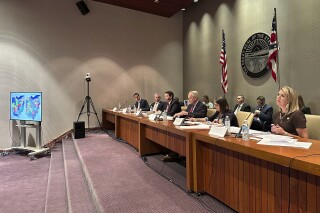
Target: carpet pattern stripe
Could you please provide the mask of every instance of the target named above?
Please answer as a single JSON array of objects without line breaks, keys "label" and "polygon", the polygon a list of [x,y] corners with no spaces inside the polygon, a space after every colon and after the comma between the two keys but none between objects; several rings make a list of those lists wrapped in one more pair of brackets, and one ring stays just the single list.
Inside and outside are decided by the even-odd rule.
[{"label": "carpet pattern stripe", "polygon": [[64,160],[62,150],[62,145],[61,143],[57,143],[53,149],[51,149],[51,159],[48,184],[46,204],[45,212],[48,213],[57,213],[55,212],[63,213],[67,213],[68,211],[68,200],[66,186],[65,170],[64,165]]},{"label": "carpet pattern stripe", "polygon": [[68,198],[69,204],[69,212],[85,212],[87,213],[96,212],[95,208],[84,174],[78,157],[75,149],[73,139],[67,139],[63,141],[63,150],[65,162],[66,181]]}]

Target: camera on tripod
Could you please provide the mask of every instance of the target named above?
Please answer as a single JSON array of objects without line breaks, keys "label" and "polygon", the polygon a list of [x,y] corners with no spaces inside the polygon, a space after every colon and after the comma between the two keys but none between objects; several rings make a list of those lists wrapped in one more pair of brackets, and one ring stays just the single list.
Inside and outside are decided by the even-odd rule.
[{"label": "camera on tripod", "polygon": [[89,81],[90,83],[91,79],[90,73],[87,73],[85,77],[85,79],[88,83]]}]

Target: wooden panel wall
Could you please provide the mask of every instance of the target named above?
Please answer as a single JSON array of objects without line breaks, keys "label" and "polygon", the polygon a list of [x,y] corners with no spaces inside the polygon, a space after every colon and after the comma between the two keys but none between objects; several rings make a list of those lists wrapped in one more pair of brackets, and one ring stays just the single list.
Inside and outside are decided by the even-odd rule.
[{"label": "wooden panel wall", "polygon": [[202,154],[201,156],[197,156],[197,160],[201,158],[202,165],[198,168],[204,171],[198,171],[204,175],[198,177],[198,182],[203,182],[203,190],[239,212],[277,212],[288,212],[292,213],[299,212],[320,212],[320,177],[292,169],[232,151],[210,144],[198,141],[201,144],[197,147],[202,150],[197,152],[197,155]]}]

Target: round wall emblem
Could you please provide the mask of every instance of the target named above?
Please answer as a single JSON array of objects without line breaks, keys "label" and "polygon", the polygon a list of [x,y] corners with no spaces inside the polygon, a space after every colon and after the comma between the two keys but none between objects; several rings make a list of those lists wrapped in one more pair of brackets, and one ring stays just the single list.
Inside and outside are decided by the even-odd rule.
[{"label": "round wall emblem", "polygon": [[241,63],[242,69],[248,77],[252,78],[257,79],[261,78],[267,75],[270,71],[268,66],[267,66],[269,50],[270,39],[269,35],[268,35],[264,33],[256,33],[251,36],[245,43],[242,50],[241,55]]}]

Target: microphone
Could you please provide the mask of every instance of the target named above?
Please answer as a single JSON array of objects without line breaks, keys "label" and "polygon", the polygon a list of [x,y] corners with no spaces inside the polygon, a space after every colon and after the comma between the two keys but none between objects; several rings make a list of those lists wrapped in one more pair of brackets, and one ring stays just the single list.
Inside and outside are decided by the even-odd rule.
[{"label": "microphone", "polygon": [[164,111],[160,111],[162,112],[157,116],[156,116],[154,120],[157,121],[161,121],[161,119],[160,118]]},{"label": "microphone", "polygon": [[121,108],[127,104],[127,99],[124,104],[120,105],[119,110],[118,108],[119,112]]},{"label": "microphone", "polygon": [[[237,138],[242,138],[241,131],[242,133],[242,124],[239,131],[235,136]],[[248,120],[249,116],[250,117],[252,113],[251,111],[250,113],[245,120]]]}]

